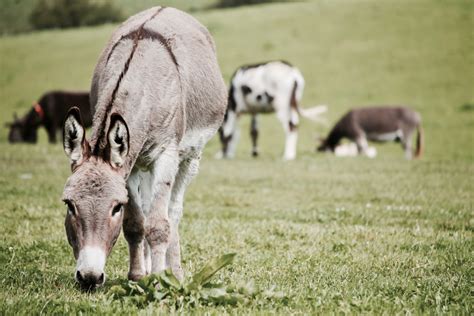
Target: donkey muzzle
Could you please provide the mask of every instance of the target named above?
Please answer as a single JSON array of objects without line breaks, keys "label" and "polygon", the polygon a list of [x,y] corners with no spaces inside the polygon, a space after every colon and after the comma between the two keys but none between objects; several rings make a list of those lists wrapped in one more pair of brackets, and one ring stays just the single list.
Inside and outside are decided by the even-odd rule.
[{"label": "donkey muzzle", "polygon": [[75,275],[76,281],[80,284],[81,288],[88,290],[93,289],[101,285],[105,282],[105,274],[104,272],[106,257],[105,251],[98,247],[85,246],[79,253]]},{"label": "donkey muzzle", "polygon": [[78,270],[76,272],[76,279],[80,285],[82,289],[87,290],[92,290],[99,286],[103,284],[105,280],[105,274],[103,273],[98,274],[89,272],[84,273],[80,273],[82,272]]}]

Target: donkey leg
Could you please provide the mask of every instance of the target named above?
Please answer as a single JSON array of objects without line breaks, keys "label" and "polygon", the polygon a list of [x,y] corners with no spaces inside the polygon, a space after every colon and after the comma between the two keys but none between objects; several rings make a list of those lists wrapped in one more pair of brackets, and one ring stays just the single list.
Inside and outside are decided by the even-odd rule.
[{"label": "donkey leg", "polygon": [[294,160],[296,157],[297,141],[298,135],[297,131],[299,122],[299,118],[297,112],[293,109],[291,109],[280,107],[280,109],[277,113],[277,117],[280,121],[282,125],[286,135],[284,154],[283,159],[286,160]]},{"label": "donkey leg", "polygon": [[363,134],[359,134],[356,138],[355,142],[357,146],[357,148],[359,155],[363,155],[361,154],[367,155],[368,148],[369,148],[366,136]]},{"label": "donkey leg", "polygon": [[174,184],[174,180],[177,173],[179,160],[177,146],[174,144],[169,146],[160,156],[154,164],[152,172],[153,176],[152,197],[152,202],[149,213],[147,214],[145,228],[145,234],[150,248],[151,256],[151,273],[157,273],[164,270],[166,266],[166,252],[168,248],[170,240],[170,225],[168,211],[171,193],[171,189]]},{"label": "donkey leg", "polygon": [[47,130],[48,138],[49,143],[56,143],[57,141],[57,130],[55,125],[50,125],[52,126],[48,126]]},{"label": "donkey leg", "polygon": [[230,139],[228,140],[226,153],[225,153],[224,157],[226,158],[230,158],[231,159],[235,157],[235,154],[237,146],[240,136],[240,130],[236,123],[236,125],[235,128],[232,133]]},{"label": "donkey leg", "polygon": [[167,266],[171,267],[172,271],[179,280],[182,280],[184,276],[181,264],[180,246],[179,227],[180,220],[182,216],[184,196],[185,191],[192,179],[198,172],[199,166],[199,157],[191,157],[183,160],[180,165],[178,173],[176,177],[171,196],[169,211],[170,226],[171,230],[170,243],[167,252]]},{"label": "donkey leg", "polygon": [[138,192],[138,188],[140,183],[138,172],[133,172],[129,178],[127,185],[129,196],[129,202],[125,205],[123,225],[124,236],[128,243],[130,260],[129,267],[128,278],[132,280],[137,280],[144,276],[147,273],[144,259],[144,249],[146,245],[144,223],[144,218],[143,213],[140,207],[140,197]]},{"label": "donkey leg", "polygon": [[405,157],[407,160],[411,160],[413,155],[412,141],[412,137],[413,131],[403,130],[403,133],[401,141],[402,145],[403,148],[405,153]]},{"label": "donkey leg", "polygon": [[257,141],[259,132],[258,131],[258,126],[257,115],[255,114],[253,114],[251,120],[251,128],[250,132],[252,141],[252,153],[251,153],[253,157],[257,157],[258,155]]}]

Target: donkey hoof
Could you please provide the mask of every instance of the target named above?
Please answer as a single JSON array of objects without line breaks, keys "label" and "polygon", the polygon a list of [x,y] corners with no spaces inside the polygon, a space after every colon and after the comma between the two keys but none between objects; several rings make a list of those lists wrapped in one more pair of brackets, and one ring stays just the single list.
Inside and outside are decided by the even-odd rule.
[{"label": "donkey hoof", "polygon": [[136,273],[129,272],[128,275],[128,279],[132,281],[137,281],[144,277],[145,275],[146,274]]},{"label": "donkey hoof", "polygon": [[259,154],[258,151],[252,151],[252,157],[258,157]]}]

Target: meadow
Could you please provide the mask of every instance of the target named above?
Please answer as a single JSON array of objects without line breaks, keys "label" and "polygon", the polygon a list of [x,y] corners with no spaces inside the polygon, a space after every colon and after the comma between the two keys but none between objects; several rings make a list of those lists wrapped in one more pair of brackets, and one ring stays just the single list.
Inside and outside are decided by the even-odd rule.
[{"label": "meadow", "polygon": [[[216,160],[212,157],[220,148],[216,137],[207,146],[199,174],[188,189],[181,229],[183,264],[188,277],[207,261],[219,254],[237,252],[237,262],[217,275],[217,279],[230,283],[253,281],[264,289],[274,286],[288,296],[288,301],[255,301],[239,306],[198,306],[183,312],[202,314],[293,314],[357,313],[473,314],[474,310],[473,287],[474,271],[473,212],[474,132],[474,42],[473,37],[474,5],[472,1],[321,0],[306,2],[269,4],[228,9],[200,11],[193,15],[209,28],[216,41],[220,65],[226,82],[238,65],[272,59],[286,59],[300,68],[307,82],[302,106],[328,104],[327,120],[329,125],[353,106],[382,104],[408,104],[422,114],[425,137],[425,152],[422,160],[406,161],[398,144],[377,145],[378,158],[337,158],[328,154],[315,154],[317,138],[328,132],[330,127],[301,121],[297,161],[283,162],[281,158],[284,139],[283,132],[275,116],[262,117],[260,142],[261,156],[256,159],[250,157],[249,118],[241,119],[241,139],[235,160]],[[155,304],[144,309],[110,300],[106,294],[112,282],[126,277],[128,262],[127,244],[121,235],[105,267],[108,279],[104,287],[93,293],[79,292],[73,279],[75,262],[63,226],[66,209],[60,199],[64,183],[70,172],[68,162],[60,144],[49,145],[43,130],[38,145],[9,145],[3,124],[11,120],[14,111],[23,115],[43,92],[53,89],[88,89],[92,72],[99,54],[116,25],[40,32],[0,38],[0,314],[83,313],[123,314],[177,312]]]}]

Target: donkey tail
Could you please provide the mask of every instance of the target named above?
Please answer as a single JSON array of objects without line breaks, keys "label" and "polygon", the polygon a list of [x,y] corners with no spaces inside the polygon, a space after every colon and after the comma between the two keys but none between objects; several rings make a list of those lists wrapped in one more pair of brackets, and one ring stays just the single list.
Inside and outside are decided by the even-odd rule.
[{"label": "donkey tail", "polygon": [[325,120],[321,118],[321,114],[326,113],[328,108],[327,105],[320,105],[309,108],[298,108],[298,111],[300,115],[310,120],[317,122],[323,123],[326,121]]},{"label": "donkey tail", "polygon": [[417,134],[416,145],[415,158],[421,158],[423,154],[424,148],[424,139],[423,130],[420,124],[417,127]]}]

